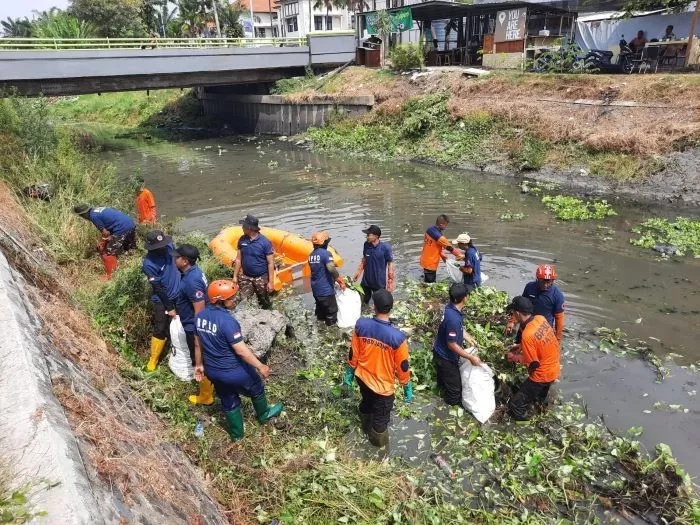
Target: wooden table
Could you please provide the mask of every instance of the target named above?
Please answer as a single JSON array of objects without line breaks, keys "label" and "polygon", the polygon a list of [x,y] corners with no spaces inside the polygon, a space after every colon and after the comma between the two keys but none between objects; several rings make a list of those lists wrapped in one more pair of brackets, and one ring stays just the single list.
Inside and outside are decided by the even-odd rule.
[{"label": "wooden table", "polygon": [[[680,49],[689,45],[689,39],[684,39],[682,40],[661,41],[655,42],[648,42],[645,47],[670,47],[678,49],[679,52]],[[686,55],[690,53],[689,65],[700,63],[699,38],[693,38],[693,49],[686,49]],[[660,54],[659,58],[673,58],[671,57]]]}]

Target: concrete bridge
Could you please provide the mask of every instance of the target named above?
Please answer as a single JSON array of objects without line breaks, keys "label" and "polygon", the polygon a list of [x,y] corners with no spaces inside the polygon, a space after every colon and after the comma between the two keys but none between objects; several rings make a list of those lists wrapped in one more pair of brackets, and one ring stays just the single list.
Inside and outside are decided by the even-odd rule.
[{"label": "concrete bridge", "polygon": [[0,96],[13,91],[26,96],[44,95],[48,96],[181,87],[199,87],[272,82],[282,78],[303,75],[306,67],[310,66],[317,70],[327,70],[351,60],[355,57],[355,36],[351,33],[319,33],[300,39],[155,39],[94,39],[90,41],[38,41],[31,39],[0,39]]}]

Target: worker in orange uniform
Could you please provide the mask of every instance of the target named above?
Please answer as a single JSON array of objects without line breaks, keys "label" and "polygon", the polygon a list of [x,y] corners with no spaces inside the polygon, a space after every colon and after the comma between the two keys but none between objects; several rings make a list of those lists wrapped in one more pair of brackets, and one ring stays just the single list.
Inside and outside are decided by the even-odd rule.
[{"label": "worker in orange uniform", "polygon": [[420,259],[420,264],[424,272],[424,281],[427,283],[436,283],[437,269],[441,260],[445,260],[442,250],[446,250],[456,256],[461,256],[462,252],[454,247],[452,244],[443,234],[449,223],[448,215],[442,214],[437,217],[435,225],[429,227],[426,231],[424,237],[424,243]]},{"label": "worker in orange uniform", "polygon": [[376,314],[374,318],[363,317],[357,321],[352,335],[350,356],[347,362],[344,385],[350,388],[354,376],[359,386],[362,398],[359,409],[363,431],[367,434],[370,441],[374,446],[381,447],[387,444],[389,435],[388,426],[394,401],[394,385],[396,376],[403,387],[406,402],[411,402],[413,395],[412,384],[410,380],[408,347],[405,335],[391,324],[389,314],[393,306],[393,295],[383,288],[375,292],[373,296]]},{"label": "worker in orange uniform", "polygon": [[[533,314],[544,316],[549,324],[555,331],[557,339],[561,342],[563,338],[563,334],[565,314],[565,299],[563,294],[554,283],[555,279],[557,278],[555,266],[550,264],[538,265],[536,272],[536,280],[526,284],[522,296],[527,297],[533,304]],[[506,334],[510,335],[517,323],[515,316],[512,316],[506,327]],[[518,335],[518,341],[520,338],[520,331]]]},{"label": "worker in orange uniform", "polygon": [[533,304],[527,297],[519,296],[513,299],[508,309],[513,312],[522,328],[522,334],[520,343],[513,345],[506,357],[509,361],[523,364],[527,368],[529,377],[522,384],[519,389],[509,402],[509,410],[511,417],[517,421],[527,421],[530,406],[534,403],[545,404],[551,384],[560,376],[560,352],[559,343],[552,328],[544,316],[533,314]]},{"label": "worker in orange uniform", "polygon": [[154,197],[151,191],[145,187],[145,180],[140,176],[135,179],[139,186],[139,193],[136,198],[136,204],[138,215],[138,222],[141,224],[148,224],[152,226],[155,226],[157,218],[156,206]]}]

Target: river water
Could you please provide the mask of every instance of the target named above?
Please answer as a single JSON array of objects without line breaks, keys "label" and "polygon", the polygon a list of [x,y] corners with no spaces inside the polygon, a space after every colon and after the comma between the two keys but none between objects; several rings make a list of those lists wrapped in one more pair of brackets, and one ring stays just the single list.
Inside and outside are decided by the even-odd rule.
[{"label": "river water", "polygon": [[[139,144],[107,155],[122,175],[140,171],[156,197],[159,213],[170,219],[181,218],[180,230],[199,230],[213,237],[224,226],[234,224],[248,212],[258,216],[262,225],[293,231],[308,238],[314,230],[327,230],[346,263],[340,273],[353,275],[359,263],[364,236],[360,230],[374,223],[383,229],[382,239],[392,244],[398,278],[420,278],[418,262],[424,231],[443,212],[452,220],[446,233],[451,239],[466,230],[483,254],[482,271],[490,277],[488,284],[519,295],[540,262],[556,263],[559,276],[558,285],[566,296],[568,339],[601,326],[623,329],[631,338],[646,339],[660,356],[672,355],[676,365],[670,365],[671,375],[661,384],[655,383],[653,371],[641,361],[620,359],[594,351],[584,353],[571,349],[563,360],[564,370],[560,388],[565,394],[582,393],[591,415],[604,414],[608,425],[617,429],[643,425],[645,431],[640,440],[649,447],[658,442],[668,443],[691,474],[700,475],[700,406],[695,395],[697,376],[679,366],[700,361],[700,259],[663,260],[653,252],[629,244],[631,227],[652,216],[700,215],[700,210],[638,205],[610,198],[619,216],[600,221],[573,223],[557,221],[535,195],[523,194],[513,179],[412,164],[316,154],[270,138],[224,137],[216,139],[152,145]],[[505,213],[524,213],[524,220],[501,220]],[[653,406],[657,401],[682,408],[673,410]]]}]

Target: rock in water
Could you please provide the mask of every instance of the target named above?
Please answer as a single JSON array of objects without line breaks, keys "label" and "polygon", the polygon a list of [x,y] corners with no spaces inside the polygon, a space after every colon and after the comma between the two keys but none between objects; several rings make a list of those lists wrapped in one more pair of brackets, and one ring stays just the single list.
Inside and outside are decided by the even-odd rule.
[{"label": "rock in water", "polygon": [[274,341],[279,332],[284,331],[288,325],[288,321],[285,315],[278,311],[274,310],[264,310],[256,308],[240,308],[233,314],[241,326],[246,343],[255,356],[262,361],[266,360],[269,354]]},{"label": "rock in water", "polygon": [[654,245],[653,250],[664,255],[674,255],[678,252],[677,247],[670,245]]}]

